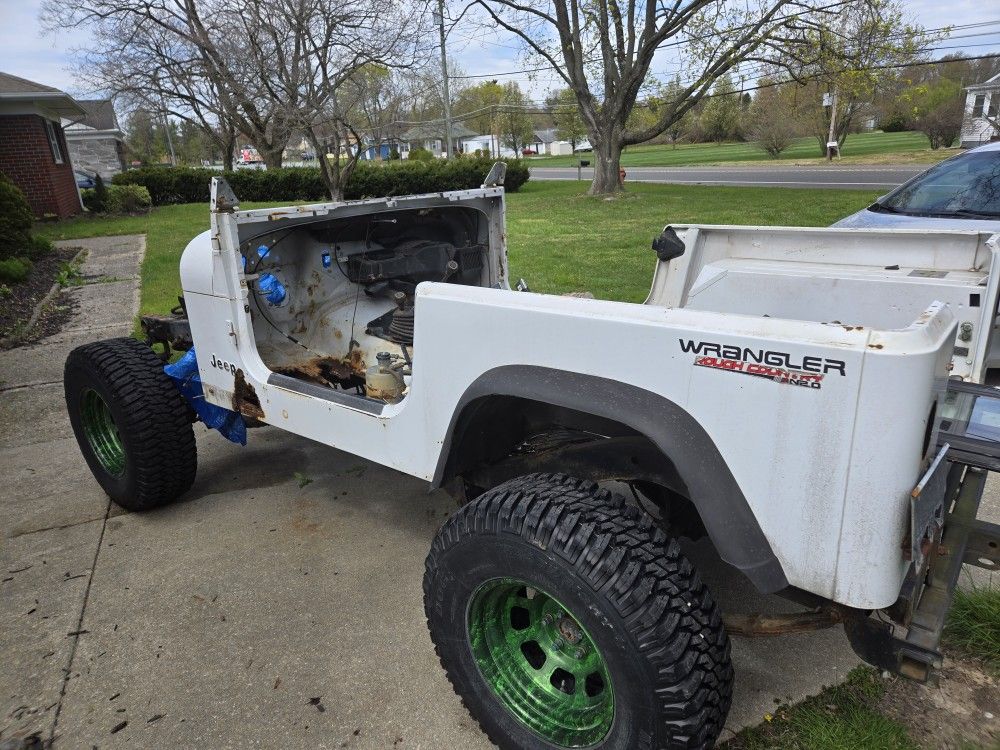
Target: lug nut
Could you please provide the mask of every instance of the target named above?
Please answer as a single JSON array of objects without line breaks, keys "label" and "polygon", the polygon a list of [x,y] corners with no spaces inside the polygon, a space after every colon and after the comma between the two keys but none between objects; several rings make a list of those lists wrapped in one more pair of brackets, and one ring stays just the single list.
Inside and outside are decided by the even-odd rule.
[{"label": "lug nut", "polygon": [[582,659],[586,656],[587,652],[586,648],[581,646],[576,648],[574,652],[574,657],[577,659]]},{"label": "lug nut", "polygon": [[552,625],[555,619],[552,614],[545,614],[542,619],[542,623],[547,626]]},{"label": "lug nut", "polygon": [[552,644],[552,648],[557,651],[562,649],[564,644],[563,640],[560,638],[556,638]]}]

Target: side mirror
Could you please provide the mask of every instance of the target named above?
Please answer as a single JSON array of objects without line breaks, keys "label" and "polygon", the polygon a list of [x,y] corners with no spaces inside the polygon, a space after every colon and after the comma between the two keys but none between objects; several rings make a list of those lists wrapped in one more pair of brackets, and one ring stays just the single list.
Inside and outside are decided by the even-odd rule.
[{"label": "side mirror", "polygon": [[665,262],[683,255],[686,249],[685,245],[671,226],[667,226],[663,231],[660,236],[654,239],[652,243],[652,248],[660,261]]}]

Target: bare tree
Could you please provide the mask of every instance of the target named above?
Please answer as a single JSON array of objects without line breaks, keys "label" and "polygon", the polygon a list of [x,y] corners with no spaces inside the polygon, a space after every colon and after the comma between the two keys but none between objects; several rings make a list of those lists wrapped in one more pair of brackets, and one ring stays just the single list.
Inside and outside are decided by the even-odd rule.
[{"label": "bare tree", "polygon": [[[717,80],[745,62],[795,66],[805,62],[807,32],[820,26],[826,15],[820,0],[752,0],[738,4],[722,0],[674,0],[665,3],[639,2],[635,0],[476,0],[493,23],[518,36],[532,54],[552,68],[574,92],[595,153],[596,167],[591,193],[610,193],[621,189],[618,174],[622,147],[643,142],[661,134],[699,102]],[[682,45],[689,76],[675,99],[659,108],[654,122],[638,129],[628,128],[628,118],[647,79],[657,50],[667,45]]]},{"label": "bare tree", "polygon": [[748,133],[749,139],[773,158],[778,158],[801,133],[801,125],[795,115],[795,109],[788,91],[794,84],[779,86],[765,80],[764,85],[758,92],[749,110]]},{"label": "bare tree", "polygon": [[408,101],[405,92],[405,83],[398,71],[383,65],[369,64],[362,67],[346,82],[346,96],[349,109],[358,114],[357,119],[363,129],[362,138],[370,142],[375,149],[377,158],[381,158],[381,147],[386,144],[393,144],[399,140],[401,128],[399,122],[405,119],[405,109]]},{"label": "bare tree", "polygon": [[210,85],[226,124],[250,139],[269,168],[281,166],[282,153],[293,130],[303,132],[321,158],[319,165],[332,197],[339,198],[357,157],[356,150],[341,163],[341,149],[352,139],[359,139],[343,86],[359,69],[369,64],[399,65],[419,56],[425,15],[422,6],[412,6],[409,0],[78,0],[69,4],[56,0],[44,0],[43,16],[49,26],[93,26],[103,44],[96,54],[111,61],[141,36],[160,35],[170,43],[175,79],[179,68],[190,67],[193,80]]}]

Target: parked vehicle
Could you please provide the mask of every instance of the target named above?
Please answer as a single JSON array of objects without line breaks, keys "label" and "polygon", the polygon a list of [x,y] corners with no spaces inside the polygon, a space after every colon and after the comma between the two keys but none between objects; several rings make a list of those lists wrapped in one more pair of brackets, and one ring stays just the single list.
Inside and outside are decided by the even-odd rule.
[{"label": "parked vehicle", "polygon": [[74,170],[74,174],[78,188],[83,189],[96,188],[96,176],[79,170]]},{"label": "parked vehicle", "polygon": [[573,152],[589,152],[593,150],[589,140],[583,140],[576,145]]},{"label": "parked vehicle", "polygon": [[939,163],[905,183],[866,208],[835,223],[835,227],[887,227],[941,229],[955,228],[1000,232],[1000,142],[983,145]]},{"label": "parked vehicle", "polygon": [[[653,748],[710,746],[722,730],[733,692],[728,626],[733,627],[675,539],[707,535],[721,557],[751,585],[808,607],[793,623],[842,624],[861,658],[883,669],[924,680],[940,662],[939,638],[963,561],[997,570],[999,528],[975,519],[987,471],[1000,469],[992,418],[999,410],[994,390],[979,386],[1000,286],[1000,237],[967,232],[691,226],[669,227],[652,243],[656,254],[652,290],[644,305],[511,291],[508,280],[501,164],[479,190],[243,211],[224,178],[211,180],[211,228],[190,241],[179,263],[184,305],[171,316],[143,316],[148,345],[127,337],[75,348],[65,364],[65,395],[73,429],[93,475],[114,501],[137,512],[169,503],[190,488],[196,472],[195,419],[245,443],[246,427],[265,422],[447,488],[461,505],[438,532],[427,558],[423,589],[429,630],[448,679],[491,739],[502,748]],[[656,508],[650,512],[599,486],[604,479],[628,482]],[[179,362],[163,366],[172,349],[187,350]]]}]

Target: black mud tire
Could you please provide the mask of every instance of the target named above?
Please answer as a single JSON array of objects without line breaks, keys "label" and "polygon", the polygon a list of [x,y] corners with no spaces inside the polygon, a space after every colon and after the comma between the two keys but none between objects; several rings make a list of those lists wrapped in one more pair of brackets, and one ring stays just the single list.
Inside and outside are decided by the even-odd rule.
[{"label": "black mud tire", "polygon": [[[172,381],[163,371],[163,363],[150,347],[133,338],[118,338],[86,344],[73,350],[67,358],[64,371],[64,387],[66,403],[72,427],[82,453],[97,481],[114,502],[130,511],[145,511],[164,505],[178,498],[191,487],[197,471],[197,457],[191,410]],[[95,392],[107,406],[124,450],[124,470],[117,475],[108,471],[96,454],[83,426],[84,399]]]},{"label": "black mud tire", "polygon": [[532,582],[565,605],[587,631],[604,658],[614,690],[614,720],[605,738],[591,747],[616,750],[712,747],[721,732],[731,703],[733,677],[729,640],[712,596],[678,546],[646,514],[592,482],[556,474],[535,474],[513,479],[479,496],[454,514],[437,534],[427,560],[423,586],[426,616],[435,649],[456,692],[491,740],[502,749],[559,747],[531,732],[501,703],[480,672],[469,643],[468,611],[476,591],[487,580],[510,577]]}]

